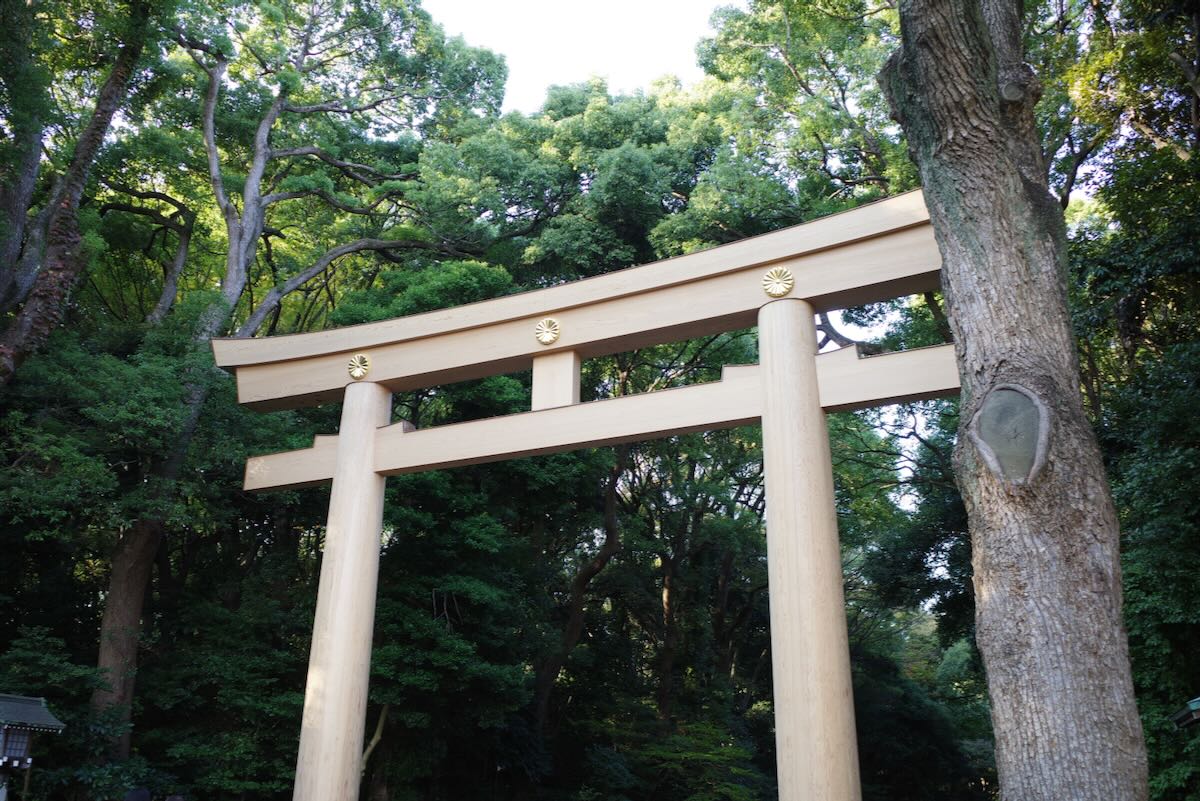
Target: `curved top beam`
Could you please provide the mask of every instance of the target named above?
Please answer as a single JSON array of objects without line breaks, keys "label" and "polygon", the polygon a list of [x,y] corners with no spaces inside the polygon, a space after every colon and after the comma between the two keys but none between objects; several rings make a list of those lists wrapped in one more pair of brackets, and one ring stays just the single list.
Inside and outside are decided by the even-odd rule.
[{"label": "curved top beam", "polygon": [[[526,369],[536,355],[571,349],[588,357],[752,326],[759,306],[771,299],[762,291],[761,274],[768,266],[788,266],[797,281],[791,296],[805,299],[821,310],[882,300],[937,286],[940,261],[922,194],[914,191],[835,215],[719,247],[558,286],[392,320],[311,333],[248,339],[214,339],[213,347],[217,365],[237,372],[240,401],[263,410],[302,406],[340,398],[342,388],[351,381],[346,362],[357,353],[369,356],[369,379],[399,391]],[[534,326],[547,315],[561,323],[561,337],[548,346],[534,338]]]},{"label": "curved top beam", "polygon": [[211,341],[218,366],[228,368],[301,358],[375,346],[521,318],[549,309],[560,311],[578,306],[649,291],[836,247],[929,222],[929,218],[920,189],[798,225],[705,250],[562,285],[396,319],[324,331],[259,338],[219,338]]}]

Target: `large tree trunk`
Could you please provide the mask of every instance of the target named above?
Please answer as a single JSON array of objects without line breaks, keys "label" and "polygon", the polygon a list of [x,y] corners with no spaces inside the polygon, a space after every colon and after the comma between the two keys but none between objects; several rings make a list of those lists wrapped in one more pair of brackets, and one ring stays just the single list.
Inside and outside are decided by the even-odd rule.
[{"label": "large tree trunk", "polygon": [[[101,624],[98,667],[107,674],[110,685],[95,692],[91,700],[93,711],[98,714],[116,706],[119,721],[128,724],[132,709],[141,630],[142,607],[166,521],[150,514],[139,518],[118,543],[112,557],[109,588]],[[214,67],[208,69],[209,85],[203,110],[203,132],[214,194],[225,219],[229,244],[220,300],[201,313],[193,337],[199,346],[206,347],[210,339],[228,327],[233,310],[247,283],[257,241],[264,226],[260,184],[269,152],[269,132],[282,106],[282,98],[277,99],[257,126],[253,161],[243,189],[243,213],[229,200],[221,177],[215,129],[215,110],[227,63],[220,57]],[[209,392],[207,382],[195,376],[187,382],[183,423],[169,454],[149,470],[157,486],[156,497],[161,500],[169,498],[182,471]],[[114,759],[126,759],[130,752],[130,736],[128,732],[108,743],[108,755]],[[187,241],[181,234],[181,252],[177,253],[177,267],[181,258],[186,258]],[[166,287],[152,318],[166,301]]]},{"label": "large tree trunk", "polygon": [[135,69],[149,34],[150,7],[148,0],[135,0],[130,9],[129,32],[97,97],[93,113],[77,140],[71,162],[50,200],[44,258],[27,297],[0,335],[0,386],[7,385],[19,364],[43,344],[61,320],[70,294],[86,265],[82,255],[78,213],[87,178],[116,112],[125,101]]},{"label": "large tree trunk", "polygon": [[156,555],[162,539],[163,529],[159,521],[139,520],[121,536],[113,556],[108,591],[106,595],[101,625],[98,666],[103,673],[105,683],[94,692],[91,702],[94,711],[112,713],[112,722],[122,726],[122,730],[108,745],[109,756],[118,759],[128,758],[130,748],[130,732],[128,728],[135,685],[144,601]]},{"label": "large tree trunk", "polygon": [[46,78],[33,59],[33,37],[35,26],[35,5],[25,0],[0,0],[0,14],[7,22],[0,31],[0,81],[8,97],[8,142],[0,146],[0,315],[9,312],[19,301],[23,290],[18,275],[18,267],[40,164],[43,138],[43,119],[46,102]]},{"label": "large tree trunk", "polygon": [[[121,760],[128,758],[131,746],[130,725],[138,662],[138,650],[141,639],[143,609],[158,551],[162,543],[166,525],[162,518],[147,515],[139,518],[119,539],[112,555],[109,581],[100,628],[97,666],[104,675],[106,683],[92,693],[91,706],[94,714],[111,714],[114,722],[122,725],[123,730],[106,745],[110,759]],[[168,457],[150,469],[157,497],[161,499],[173,493],[174,483],[180,476],[208,394],[207,388],[200,382],[189,384],[183,426]],[[205,341],[212,335],[203,331]]]},{"label": "large tree trunk", "polygon": [[1040,91],[1035,78],[1022,60],[1020,6],[1003,0],[901,0],[902,45],[880,78],[918,166],[943,259],[943,284],[962,380],[962,425],[955,456],[958,480],[968,511],[973,549],[978,644],[987,670],[1002,799],[1014,801],[1131,800],[1147,798],[1146,754],[1135,702],[1122,617],[1117,521],[1097,443],[1083,410],[1075,342],[1066,305],[1065,236],[1061,208],[1050,193],[1032,111]]}]

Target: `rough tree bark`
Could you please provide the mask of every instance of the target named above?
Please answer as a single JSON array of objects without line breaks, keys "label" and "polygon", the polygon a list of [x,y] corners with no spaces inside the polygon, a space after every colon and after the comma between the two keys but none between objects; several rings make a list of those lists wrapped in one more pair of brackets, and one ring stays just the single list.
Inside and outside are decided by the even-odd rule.
[{"label": "rough tree bark", "polygon": [[0,146],[0,239],[0,314],[8,313],[14,308],[24,290],[18,276],[19,262],[40,167],[43,139],[43,121],[47,78],[37,68],[33,54],[33,40],[35,24],[35,5],[23,0],[0,0],[0,15],[7,23],[0,30],[0,86],[5,87],[8,104],[6,125],[8,141]]},{"label": "rough tree bark", "polygon": [[1077,353],[1066,304],[1065,235],[1061,207],[1050,192],[1032,110],[1041,90],[1022,54],[1020,4],[1002,0],[900,0],[902,44],[879,77],[894,114],[903,127],[920,174],[943,260],[943,286],[962,379],[962,425],[955,454],[957,478],[968,510],[972,541],[978,643],[987,670],[1002,799],[1007,801],[1134,800],[1147,798],[1146,752],[1134,697],[1122,614],[1117,521],[1097,443],[1082,404]]},{"label": "rough tree bark", "polygon": [[[151,3],[146,0],[136,0],[131,5],[128,31],[107,78],[99,91],[93,112],[76,142],[71,162],[51,196],[47,215],[40,215],[36,223],[44,226],[45,248],[36,277],[20,308],[0,332],[0,387],[6,386],[23,360],[42,345],[61,320],[69,296],[86,265],[80,249],[82,244],[78,213],[88,175],[116,113],[127,97],[136,66],[150,34]],[[13,270],[16,265],[4,265]]]},{"label": "rough tree bark", "polygon": [[108,744],[108,753],[111,758],[125,759],[130,753],[131,735],[128,726],[136,678],[137,656],[145,594],[163,534],[163,526],[156,520],[138,520],[128,531],[122,534],[112,557],[112,565],[101,623],[98,662],[98,666],[103,672],[105,682],[93,692],[91,707],[98,712],[108,712],[112,723],[121,728]]}]

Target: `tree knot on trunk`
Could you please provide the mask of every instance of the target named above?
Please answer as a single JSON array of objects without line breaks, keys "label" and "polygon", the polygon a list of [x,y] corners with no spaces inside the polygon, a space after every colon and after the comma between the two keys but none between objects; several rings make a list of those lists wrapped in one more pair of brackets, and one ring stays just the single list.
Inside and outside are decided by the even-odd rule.
[{"label": "tree knot on trunk", "polygon": [[967,427],[968,438],[989,470],[1005,484],[1015,487],[1027,486],[1035,480],[1045,466],[1050,436],[1050,416],[1046,405],[1035,391],[1016,383],[997,383],[987,391]]},{"label": "tree knot on trunk", "polygon": [[998,81],[1000,100],[1005,104],[1014,104],[1031,108],[1035,105],[1042,95],[1043,87],[1034,69],[1030,64],[1021,62],[1001,65],[998,71]]}]

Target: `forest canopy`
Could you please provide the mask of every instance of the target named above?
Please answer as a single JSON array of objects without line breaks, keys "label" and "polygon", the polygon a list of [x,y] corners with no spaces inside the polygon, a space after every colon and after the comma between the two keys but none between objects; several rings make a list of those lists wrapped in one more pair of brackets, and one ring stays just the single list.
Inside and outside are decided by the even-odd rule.
[{"label": "forest canopy", "polygon": [[[256,494],[241,490],[246,456],[309,446],[338,427],[337,406],[262,414],[239,407],[232,378],[214,367],[208,340],[314,331],[429,311],[585,278],[750,237],[916,188],[918,173],[876,78],[901,39],[896,7],[872,0],[755,0],[717,11],[695,54],[707,77],[691,88],[667,77],[646,92],[613,94],[602,80],[551,87],[537,113],[502,113],[505,59],[450,35],[414,0],[113,0],[0,0],[0,692],[44,697],[67,730],[35,739],[36,766],[15,799],[120,799],[134,787],[199,799],[278,799],[290,797],[329,490]],[[388,479],[362,793],[364,799],[543,799],[547,801],[746,801],[776,798],[761,432],[752,427]],[[1200,801],[1200,735],[1170,720],[1200,689],[1200,499],[1192,488],[1200,463],[1200,340],[1200,7],[1195,0],[1054,0],[1025,6],[1024,49],[1041,82],[1035,116],[1050,185],[1067,217],[1068,293],[1087,416],[1098,438],[1120,519],[1124,616],[1155,801]],[[999,798],[989,698],[975,633],[971,542],[952,462],[959,405],[948,399],[829,416],[864,797],[873,801]],[[758,360],[753,330],[586,360],[581,391],[586,401],[714,380],[723,366]],[[943,297],[929,294],[819,316],[820,344],[883,353],[950,341]],[[397,394],[393,416],[423,427],[527,410],[531,375],[520,373]]]}]

